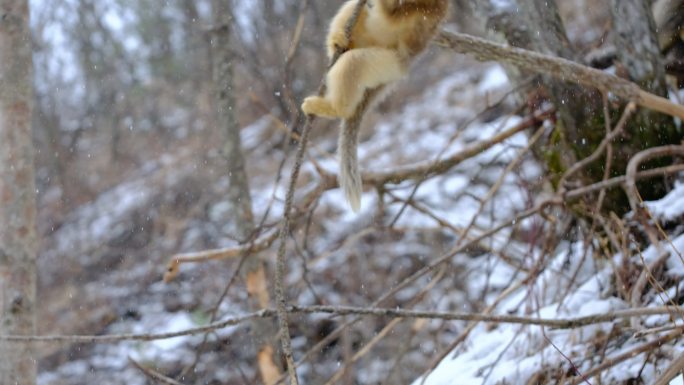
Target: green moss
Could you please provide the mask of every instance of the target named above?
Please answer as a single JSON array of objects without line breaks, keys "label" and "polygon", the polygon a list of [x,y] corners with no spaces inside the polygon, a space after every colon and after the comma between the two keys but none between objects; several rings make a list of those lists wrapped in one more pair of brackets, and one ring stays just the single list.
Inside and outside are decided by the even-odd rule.
[{"label": "green moss", "polygon": [[204,326],[210,323],[211,319],[211,315],[207,312],[198,308],[190,313],[190,318],[193,323],[199,326]]},{"label": "green moss", "polygon": [[[545,163],[549,174],[550,180],[554,188],[558,189],[561,176],[571,167],[573,162],[587,157],[594,153],[606,135],[605,118],[603,113],[598,111],[592,114],[586,114],[583,124],[579,126],[577,132],[567,132],[559,119],[545,144],[537,153]],[[641,110],[628,121],[623,134],[612,143],[613,155],[611,162],[611,177],[623,175],[630,159],[637,153],[647,148],[680,142],[684,136],[675,126],[670,117],[647,110]],[[605,154],[572,177],[585,185],[600,181],[604,177],[606,161]],[[621,215],[630,209],[628,201],[621,188],[617,187],[607,191],[604,206],[604,211],[614,211]],[[665,181],[661,178],[644,181],[638,184],[639,191],[644,199],[656,199],[663,196],[667,190]],[[643,164],[641,169],[646,169],[671,164],[672,159],[662,158]],[[610,110],[610,117],[613,128],[622,115],[624,106]]]},{"label": "green moss", "polygon": [[550,174],[551,182],[554,188],[557,189],[562,175],[567,169],[566,164],[565,166],[561,155],[564,141],[565,141],[563,131],[559,126],[561,124],[557,124],[550,135],[548,144],[542,149],[542,156]]}]

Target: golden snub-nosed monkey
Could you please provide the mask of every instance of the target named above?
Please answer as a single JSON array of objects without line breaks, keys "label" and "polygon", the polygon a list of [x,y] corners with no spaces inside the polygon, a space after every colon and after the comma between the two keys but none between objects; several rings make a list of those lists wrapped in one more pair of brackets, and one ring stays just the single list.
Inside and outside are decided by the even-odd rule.
[{"label": "golden snub-nosed monkey", "polygon": [[338,152],[340,159],[339,182],[353,210],[359,211],[362,188],[357,156],[358,131],[363,115],[378,97],[384,87],[404,77],[412,60],[424,50],[436,32],[439,25],[447,14],[448,0],[369,0],[359,16],[348,40],[345,35],[345,27],[354,10],[358,0],[349,0],[340,9],[332,20],[327,38],[327,52],[330,59],[338,49],[348,49],[329,70],[326,77],[327,91],[323,97],[315,96],[306,97],[301,108],[307,114],[343,120],[339,139]]}]

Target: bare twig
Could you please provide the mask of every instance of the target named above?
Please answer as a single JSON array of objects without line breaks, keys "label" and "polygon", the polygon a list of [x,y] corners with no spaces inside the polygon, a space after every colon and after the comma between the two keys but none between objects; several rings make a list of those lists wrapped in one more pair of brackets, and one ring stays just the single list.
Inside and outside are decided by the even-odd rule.
[{"label": "bare twig", "polygon": [[634,102],[630,102],[625,108],[622,115],[615,128],[610,133],[609,131],[594,152],[589,156],[576,163],[564,173],[560,180],[559,185],[562,188],[570,177],[583,168],[595,161],[602,155],[604,151],[613,140],[623,132],[625,126],[629,119],[636,110],[636,105]]},{"label": "bare twig", "polygon": [[4,336],[0,335],[0,341],[16,342],[69,343],[116,343],[124,341],[150,341],[167,339],[185,336],[195,335],[218,330],[231,326],[239,325],[245,322],[256,318],[271,317],[275,316],[275,310],[260,310],[260,311],[226,319],[205,325],[205,326],[164,333],[152,333],[105,335],[60,335],[38,336]]},{"label": "bare twig", "polygon": [[[559,319],[531,317],[510,315],[497,315],[474,313],[423,311],[392,308],[372,308],[344,306],[307,306],[289,305],[286,310],[290,313],[307,314],[328,314],[336,316],[350,316],[348,315],[379,317],[439,319],[446,321],[470,321],[543,326],[559,329],[571,329],[600,323],[645,316],[669,314],[673,311],[682,311],[681,307],[674,308],[670,306],[650,307],[621,310],[578,317]],[[160,340],[199,334],[241,324],[254,318],[277,317],[277,309],[264,309],[257,312],[250,313],[216,322],[200,327],[165,333],[152,333],[105,335],[46,335],[42,336],[18,335],[0,335],[0,341],[19,343],[35,342],[40,343],[114,343],[126,341],[147,341]],[[680,334],[682,329],[677,329]]]},{"label": "bare twig", "polygon": [[275,293],[280,331],[279,333],[284,356],[288,370],[291,385],[299,385],[293,358],[286,306],[287,305],[283,281],[285,273],[285,256],[287,239],[290,231],[290,212],[292,208],[294,199],[294,193],[307,143],[308,137],[311,127],[313,118],[307,116],[307,120],[304,126],[292,169],[285,204],[283,219],[278,238],[280,243],[278,248],[275,273]]},{"label": "bare twig", "polygon": [[632,338],[638,339],[643,338],[650,335],[663,333],[664,332],[670,331],[681,328],[682,326],[674,324],[668,324],[660,326],[646,329],[639,330],[633,334]]},{"label": "bare twig", "polygon": [[[647,280],[658,294],[663,304],[667,304],[674,305],[671,315],[672,319],[676,320],[678,315],[684,322],[684,314],[675,301],[671,296],[669,296],[665,289],[656,278],[652,272],[665,262],[668,258],[662,255],[658,259],[649,264],[645,260],[643,254],[638,246],[636,247],[645,270],[642,274],[647,276]],[[670,252],[665,252],[662,254],[669,256]],[[634,303],[638,306],[640,302],[636,301]]]},{"label": "bare twig", "polygon": [[[612,170],[613,154],[613,148],[612,144],[609,140],[606,145],[606,150],[604,170],[602,181],[609,179]],[[608,97],[605,92],[602,94],[604,119],[605,123],[606,135],[610,135],[612,126],[609,109],[609,104]],[[599,194],[594,211],[595,213],[599,213],[601,211],[606,194],[606,189],[601,189]],[[592,229],[596,225],[595,220],[592,224]]]},{"label": "bare twig", "polygon": [[128,357],[129,362],[146,376],[157,383],[168,385],[183,385],[183,384],[156,371],[150,368],[145,367],[130,357]]},{"label": "bare twig", "polygon": [[640,213],[641,206],[640,202],[639,193],[636,186],[636,177],[638,168],[641,163],[654,158],[666,156],[684,155],[684,146],[680,145],[667,145],[664,146],[649,148],[634,155],[630,160],[628,164],[625,176],[625,183],[624,187],[625,191],[628,196],[630,204],[636,215]]},{"label": "bare twig", "polygon": [[474,143],[461,151],[437,162],[432,161],[400,167],[387,172],[368,172],[361,175],[364,183],[380,186],[389,183],[399,183],[406,180],[413,179],[420,180],[430,175],[441,174],[464,161],[504,141],[514,135],[536,125],[539,121],[551,116],[553,109],[547,109],[528,117],[514,126],[488,139]]},{"label": "bare twig", "polygon": [[[643,259],[642,255],[642,261],[644,264],[643,269],[638,278],[632,287],[630,294],[630,302],[633,308],[639,307],[641,304],[641,298],[644,290],[653,276],[652,272],[659,268],[663,264],[666,262],[670,255],[670,253],[664,252],[648,264]],[[639,325],[637,321],[633,319],[631,326],[636,329]]]},{"label": "bare twig", "polygon": [[[613,187],[619,186],[625,183],[627,179],[626,176],[618,176],[610,179],[574,189],[567,192],[562,195],[564,200],[574,200],[590,193]],[[666,166],[647,170],[639,172],[635,175],[635,179],[638,180],[678,173],[684,171],[684,164],[676,164],[674,165]]]},{"label": "bare twig", "polygon": [[214,260],[237,258],[243,255],[247,252],[259,252],[269,248],[278,235],[277,230],[272,230],[252,242],[232,247],[206,250],[198,252],[179,254],[172,256],[169,262],[163,279],[167,283],[175,279],[179,272],[180,265],[184,263],[193,263],[204,262]]},{"label": "bare twig", "polygon": [[[286,196],[283,218],[279,236],[279,246],[277,254],[275,277],[275,291],[278,319],[280,327],[280,339],[289,375],[291,385],[299,385],[291,345],[291,339],[289,331],[286,295],[284,287],[285,263],[286,244],[290,229],[291,210],[294,203],[294,193],[296,189],[296,183],[298,178],[307,144],[309,134],[313,121],[313,116],[307,116],[291,172],[289,185]],[[355,7],[354,11],[345,26],[345,35],[350,41],[351,32],[367,0],[359,0]],[[344,51],[338,49],[331,61],[332,66]],[[319,89],[319,95],[323,94],[325,89],[323,84]]]},{"label": "bare twig", "polygon": [[293,64],[299,47],[300,47],[302,32],[304,28],[306,13],[308,9],[308,0],[301,0],[299,15],[290,43],[285,62],[283,66],[283,88],[282,86],[284,101],[288,107],[288,111],[290,115],[290,120],[293,126],[297,124],[301,116],[301,112],[298,108],[292,86],[292,80]]},{"label": "bare twig", "polygon": [[[634,357],[641,353],[650,351],[659,347],[665,343],[681,336],[684,329],[680,328],[668,334],[662,336],[649,342],[645,343],[614,357],[609,357],[603,360],[601,364],[585,372],[584,375],[587,378],[591,378],[608,369],[624,361]],[[584,381],[584,377],[575,377],[571,382],[570,380],[569,385],[578,385]]]},{"label": "bare twig", "polygon": [[680,354],[674,361],[672,361],[668,367],[663,373],[656,381],[653,385],[668,385],[672,379],[674,379],[677,375],[681,373],[684,368],[684,354]]},{"label": "bare twig", "polygon": [[543,328],[541,328],[541,331],[545,340],[567,361],[577,375],[577,377],[582,379],[587,385],[592,385],[588,380],[588,379],[579,369],[572,359],[565,354],[547,335]]}]

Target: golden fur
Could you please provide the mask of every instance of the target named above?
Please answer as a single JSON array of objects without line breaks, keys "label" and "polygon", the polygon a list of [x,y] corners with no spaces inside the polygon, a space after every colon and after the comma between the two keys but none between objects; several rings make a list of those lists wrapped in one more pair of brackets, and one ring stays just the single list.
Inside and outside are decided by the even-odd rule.
[{"label": "golden fur", "polygon": [[302,108],[305,113],[332,118],[349,119],[364,95],[365,90],[394,82],[405,76],[411,60],[423,50],[434,35],[437,27],[446,14],[448,1],[444,0],[377,0],[364,7],[351,34],[351,39],[347,41],[344,31],[347,21],[353,13],[357,0],[349,0],[341,8],[332,20],[327,40],[327,56],[331,59],[338,47],[348,49],[329,71],[326,78],[328,91],[324,97],[311,96],[305,99]]},{"label": "golden fur", "polygon": [[340,140],[339,150],[342,166],[340,182],[353,209],[357,211],[360,205],[361,185],[356,158],[356,142],[361,118],[372,102],[363,98],[366,93],[374,97],[383,87],[404,77],[412,60],[425,49],[447,12],[448,0],[370,0],[360,13],[349,40],[345,36],[345,27],[355,8],[358,0],[348,0],[333,18],[327,38],[327,52],[330,59],[338,49],[347,49],[330,69],[326,77],[327,92],[323,97],[315,96],[306,97],[301,108],[307,114],[330,118],[344,119]]}]

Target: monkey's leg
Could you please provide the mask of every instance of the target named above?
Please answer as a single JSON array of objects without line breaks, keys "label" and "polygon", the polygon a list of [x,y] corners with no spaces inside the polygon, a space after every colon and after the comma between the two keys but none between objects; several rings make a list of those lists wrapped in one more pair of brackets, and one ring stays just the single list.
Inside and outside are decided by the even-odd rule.
[{"label": "monkey's leg", "polygon": [[395,51],[383,48],[363,48],[351,50],[342,55],[336,64],[329,71],[327,77],[328,90],[325,98],[341,118],[347,119],[353,116],[367,89],[373,89],[396,81],[405,76],[406,68]]},{"label": "monkey's leg", "polygon": [[304,113],[308,115],[314,115],[322,117],[334,119],[340,117],[338,113],[332,106],[328,100],[323,97],[315,96],[311,96],[306,98],[303,102],[301,107]]},{"label": "monkey's leg", "polygon": [[393,82],[402,78],[406,71],[406,67],[401,61],[395,51],[383,48],[364,48],[350,50],[343,54],[329,71],[326,78],[327,90],[325,97],[312,96],[305,99],[302,108],[305,113],[326,117],[348,119],[353,115],[358,105],[362,100],[365,89],[372,89]]}]

